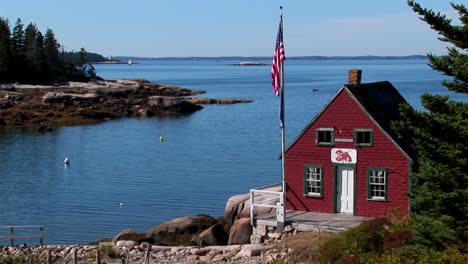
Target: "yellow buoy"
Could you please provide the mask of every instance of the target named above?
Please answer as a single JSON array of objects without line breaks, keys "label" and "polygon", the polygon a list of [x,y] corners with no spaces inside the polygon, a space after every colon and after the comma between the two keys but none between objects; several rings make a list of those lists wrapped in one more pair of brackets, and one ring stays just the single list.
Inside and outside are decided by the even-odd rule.
[{"label": "yellow buoy", "polygon": [[160,136],[160,142],[163,142],[164,141],[164,137],[162,136]]}]

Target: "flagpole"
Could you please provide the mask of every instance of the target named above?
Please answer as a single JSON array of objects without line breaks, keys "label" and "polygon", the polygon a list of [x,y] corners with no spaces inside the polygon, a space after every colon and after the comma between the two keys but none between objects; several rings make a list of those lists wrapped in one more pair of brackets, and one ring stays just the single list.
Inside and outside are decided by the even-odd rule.
[{"label": "flagpole", "polygon": [[[281,133],[282,161],[282,189],[280,201],[280,208],[281,212],[279,214],[278,222],[277,229],[278,227],[278,232],[282,232],[284,230],[286,218],[286,190],[285,167],[285,102],[284,104],[285,98],[284,73],[284,61],[281,65],[281,80],[280,99],[282,120]],[[283,23],[282,12],[283,7],[281,5],[281,19],[280,21],[281,25],[281,29],[284,35]],[[283,47],[284,45],[284,36],[283,38]]]}]

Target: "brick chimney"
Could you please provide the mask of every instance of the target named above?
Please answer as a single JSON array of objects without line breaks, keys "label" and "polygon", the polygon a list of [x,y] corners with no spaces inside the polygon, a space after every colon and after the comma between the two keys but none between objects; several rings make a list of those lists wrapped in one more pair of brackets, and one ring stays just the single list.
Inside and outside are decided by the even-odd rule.
[{"label": "brick chimney", "polygon": [[353,69],[349,70],[348,80],[348,84],[351,85],[359,85],[361,84],[361,80],[362,70],[358,69]]}]

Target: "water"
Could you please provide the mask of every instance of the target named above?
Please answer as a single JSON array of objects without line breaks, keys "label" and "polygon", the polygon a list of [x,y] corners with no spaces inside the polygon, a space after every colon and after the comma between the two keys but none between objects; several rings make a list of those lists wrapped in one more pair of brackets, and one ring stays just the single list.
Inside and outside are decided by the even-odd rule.
[{"label": "water", "polygon": [[[277,159],[281,149],[278,113],[278,97],[273,96],[268,66],[250,67],[229,66],[234,61],[152,61],[131,65],[96,65],[97,74],[105,78],[144,78],[152,81],[208,91],[203,96],[214,98],[239,98],[254,99],[255,103],[228,105],[210,105],[193,114],[177,118],[121,119],[94,125],[59,128],[50,133],[40,133],[16,131],[0,131],[0,225],[45,225],[45,242],[58,244],[87,243],[105,237],[111,237],[127,227],[143,232],[160,223],[177,217],[205,213],[215,216],[223,215],[225,203],[230,196],[248,192],[250,188],[280,182],[281,163]],[[287,143],[291,141],[347,80],[347,70],[351,68],[363,68],[363,82],[390,80],[414,107],[420,109],[419,96],[424,92],[446,94],[440,82],[444,77],[429,68],[424,60],[382,61],[291,61],[286,64],[286,115]],[[72,162],[68,168],[62,164],[67,156]],[[162,144],[159,140],[160,136],[166,137]]]}]

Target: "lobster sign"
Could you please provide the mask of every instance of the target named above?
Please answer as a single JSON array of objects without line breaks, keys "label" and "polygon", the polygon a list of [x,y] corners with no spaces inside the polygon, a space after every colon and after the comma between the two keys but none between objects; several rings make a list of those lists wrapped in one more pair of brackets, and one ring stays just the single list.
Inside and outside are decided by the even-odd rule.
[{"label": "lobster sign", "polygon": [[356,164],[357,160],[357,153],[355,149],[332,148],[331,153],[331,161],[334,163]]}]

